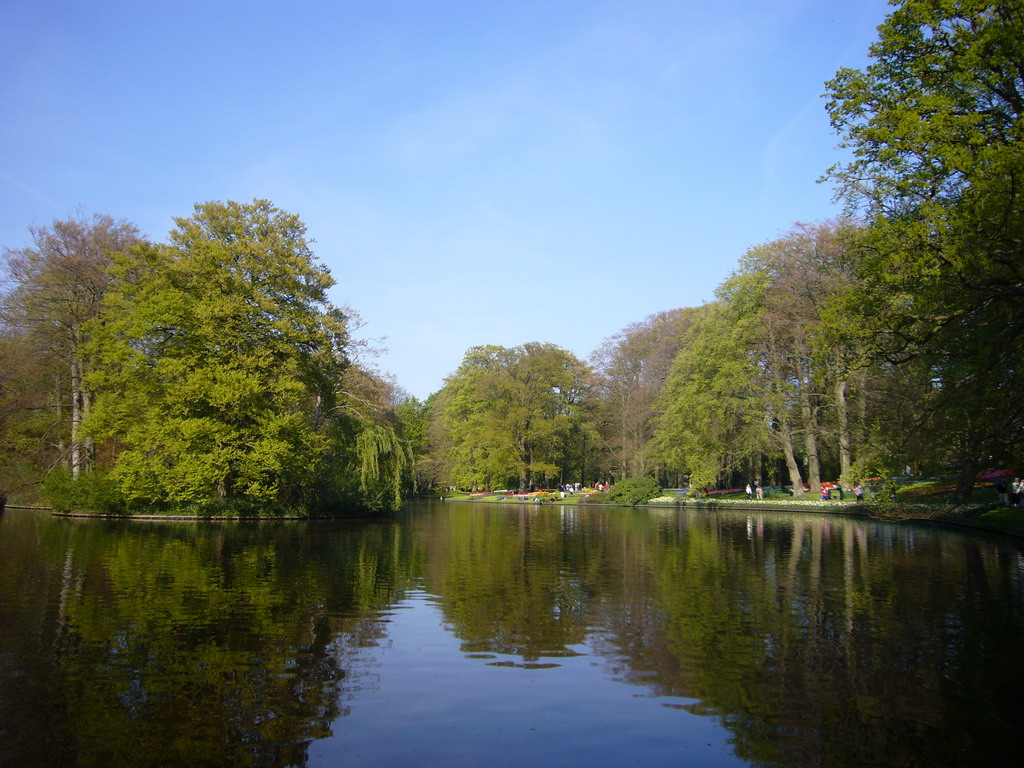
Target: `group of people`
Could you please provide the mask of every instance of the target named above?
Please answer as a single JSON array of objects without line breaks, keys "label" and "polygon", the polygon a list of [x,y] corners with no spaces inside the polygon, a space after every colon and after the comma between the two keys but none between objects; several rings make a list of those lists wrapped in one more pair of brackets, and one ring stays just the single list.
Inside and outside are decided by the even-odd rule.
[{"label": "group of people", "polygon": [[[858,502],[863,501],[863,487],[859,484],[852,486],[847,489],[854,494],[856,499]],[[821,493],[821,500],[832,500],[832,487],[823,487]],[[838,491],[840,500],[844,500],[844,489],[842,484],[837,484],[833,487],[839,490]]]},{"label": "group of people", "polygon": [[[579,492],[584,488],[583,484],[579,482],[572,483],[560,484],[557,487],[559,492],[571,495]],[[605,482],[596,482],[593,486],[596,491],[607,491],[611,486]]]},{"label": "group of people", "polygon": [[[834,487],[839,490],[839,497],[841,501],[844,498],[843,493],[844,492],[843,483],[837,482],[835,485],[821,488],[821,501],[828,502],[833,498],[832,492]],[[859,502],[864,501],[864,488],[859,482],[855,485],[852,485],[846,488],[854,497]]]},{"label": "group of people", "polygon": [[1006,506],[1018,508],[1024,506],[1024,480],[1016,476],[1013,481],[1008,487],[1005,481],[1001,479],[996,482],[996,487],[1002,502]]},{"label": "group of people", "polygon": [[[753,499],[756,494],[757,500],[764,500],[764,490],[759,480],[754,482],[752,486],[750,482],[745,486],[745,491],[748,499]],[[855,495],[857,501],[863,501],[863,489],[860,484],[856,484],[848,489]],[[821,500],[832,500],[832,487],[823,487],[821,491]],[[843,490],[842,486],[837,484],[835,487],[839,489],[840,499],[843,499]],[[1020,483],[1020,495],[1024,495],[1024,482]]]}]

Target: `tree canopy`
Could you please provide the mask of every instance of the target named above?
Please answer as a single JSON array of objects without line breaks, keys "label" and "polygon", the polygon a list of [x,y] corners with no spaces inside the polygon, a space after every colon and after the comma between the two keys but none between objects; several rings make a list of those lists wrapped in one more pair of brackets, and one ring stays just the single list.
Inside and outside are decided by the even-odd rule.
[{"label": "tree canopy", "polygon": [[[310,511],[334,508],[396,509],[410,453],[394,407],[393,386],[354,357],[350,313],[333,306],[327,294],[335,280],[312,252],[303,221],[263,199],[251,203],[211,202],[196,204],[193,216],[178,218],[166,244],[143,242],[132,225],[105,217],[81,218],[33,230],[35,247],[6,253],[5,264],[10,287],[4,296],[0,353],[5,361],[0,425],[23,453],[36,443],[55,469],[46,482],[53,503],[131,512],[163,507],[265,511]],[[25,349],[43,353],[40,364],[15,364]],[[50,377],[56,380],[56,402],[50,407]],[[52,427],[33,414],[53,412]],[[70,411],[70,430],[61,415]]]},{"label": "tree canopy", "polygon": [[[76,477],[91,464],[92,445],[80,428],[92,404],[93,394],[84,381],[91,364],[86,349],[90,336],[90,325],[102,310],[105,293],[110,282],[111,255],[141,241],[137,228],[127,221],[115,221],[111,216],[95,215],[90,218],[81,213],[73,218],[55,221],[49,226],[30,227],[32,246],[3,251],[3,273],[9,288],[0,304],[0,320],[9,334],[8,343],[29,349],[29,360],[9,360],[6,366],[12,383],[11,394],[34,388],[44,381],[53,383],[54,395],[44,408],[32,407],[22,410],[13,434],[36,434],[60,460],[65,460]],[[24,456],[26,445],[20,445],[18,453]]]},{"label": "tree canopy", "polygon": [[90,426],[100,438],[115,439],[119,446],[113,473],[128,501],[185,501],[199,498],[240,496],[256,500],[293,500],[298,486],[312,481],[329,445],[320,415],[333,398],[331,382],[346,366],[344,317],[325,298],[332,281],[325,268],[316,264],[298,218],[259,200],[252,204],[208,203],[197,205],[194,217],[177,219],[170,245],[138,247],[114,256],[114,282],[107,293],[105,315],[93,338],[93,352],[100,366],[92,379],[100,393]]},{"label": "tree canopy", "polygon": [[855,279],[859,291],[846,294],[837,309],[874,358],[917,368],[934,382],[919,428],[934,430],[946,448],[946,459],[961,466],[961,496],[967,496],[983,457],[1006,456],[1020,447],[1024,428],[1019,352],[1024,326],[1024,201],[1020,182],[1024,175],[1024,42],[1024,11],[1018,3],[993,3],[974,0],[904,0],[886,20],[870,52],[873,62],[864,70],[842,69],[828,85],[830,120],[854,158],[830,171],[846,201],[864,211],[869,224],[858,244]]},{"label": "tree canopy", "polygon": [[446,483],[464,487],[491,488],[494,483],[526,488],[538,483],[570,480],[566,473],[579,466],[581,449],[591,431],[591,369],[569,352],[551,344],[529,343],[513,348],[491,346],[470,348],[459,368],[446,382],[435,418],[443,420],[447,439]]}]

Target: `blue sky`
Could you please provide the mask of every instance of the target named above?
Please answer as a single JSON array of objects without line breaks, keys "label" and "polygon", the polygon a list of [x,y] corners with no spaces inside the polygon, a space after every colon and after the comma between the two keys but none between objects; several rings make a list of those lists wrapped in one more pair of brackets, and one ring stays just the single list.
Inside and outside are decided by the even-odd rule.
[{"label": "blue sky", "polygon": [[82,211],[128,219],[158,241],[199,201],[264,198],[304,218],[317,254],[338,280],[331,299],[361,312],[364,337],[386,337],[377,365],[420,399],[438,389],[472,345],[552,342],[586,358],[607,337],[655,312],[706,302],[748,248],[779,236],[796,221],[818,221],[838,214],[830,187],[815,180],[840,157],[824,111],[823,84],[841,66],[861,67],[889,6],[884,0],[540,1],[436,0],[303,2],[0,0],[0,246],[28,245],[28,228]]}]

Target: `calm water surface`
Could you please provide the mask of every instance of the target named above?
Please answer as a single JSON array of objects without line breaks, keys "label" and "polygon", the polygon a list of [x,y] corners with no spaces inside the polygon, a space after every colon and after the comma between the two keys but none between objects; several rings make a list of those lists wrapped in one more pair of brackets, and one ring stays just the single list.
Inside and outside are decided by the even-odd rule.
[{"label": "calm water surface", "polygon": [[132,523],[63,520],[13,509],[0,516],[0,766],[588,766],[1018,765],[1024,716],[1024,551],[1017,540],[927,527],[823,516],[423,504],[378,521],[236,524]]}]

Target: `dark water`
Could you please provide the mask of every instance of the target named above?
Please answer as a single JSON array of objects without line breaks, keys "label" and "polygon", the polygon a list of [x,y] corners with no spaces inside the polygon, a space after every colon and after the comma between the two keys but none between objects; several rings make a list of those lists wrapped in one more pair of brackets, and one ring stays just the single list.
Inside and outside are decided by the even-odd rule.
[{"label": "dark water", "polygon": [[461,766],[1016,765],[1024,748],[1024,554],[1018,541],[933,528],[808,515],[758,515],[450,505],[419,505],[394,518],[379,521],[239,524],[117,523],[52,519],[42,514],[9,509],[0,519],[0,766]]}]

